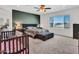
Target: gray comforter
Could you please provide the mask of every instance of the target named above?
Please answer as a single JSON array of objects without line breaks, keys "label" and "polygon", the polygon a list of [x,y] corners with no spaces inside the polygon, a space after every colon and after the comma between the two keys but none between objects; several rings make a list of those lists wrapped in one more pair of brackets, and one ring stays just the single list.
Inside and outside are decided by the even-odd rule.
[{"label": "gray comforter", "polygon": [[47,31],[48,33],[49,31],[48,30],[43,28],[32,27],[27,29],[26,30],[25,32],[29,35],[33,37],[35,37],[36,34],[41,34],[45,35]]}]

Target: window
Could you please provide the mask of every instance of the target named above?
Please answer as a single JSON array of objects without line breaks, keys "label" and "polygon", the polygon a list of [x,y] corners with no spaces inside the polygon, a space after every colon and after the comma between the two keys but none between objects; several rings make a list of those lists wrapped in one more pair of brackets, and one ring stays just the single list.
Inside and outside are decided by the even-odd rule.
[{"label": "window", "polygon": [[70,22],[70,16],[68,15],[64,16],[56,16],[50,17],[50,22],[49,20],[50,26],[50,27],[57,28],[69,28]]}]

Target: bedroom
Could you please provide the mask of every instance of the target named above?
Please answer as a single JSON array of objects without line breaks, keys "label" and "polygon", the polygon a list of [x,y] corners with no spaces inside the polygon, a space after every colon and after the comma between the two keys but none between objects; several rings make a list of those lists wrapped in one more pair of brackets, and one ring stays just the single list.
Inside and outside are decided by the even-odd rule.
[{"label": "bedroom", "polygon": [[[46,7],[51,7],[47,9],[49,10],[46,10],[46,12],[42,11],[43,12],[38,11],[39,7],[39,6],[32,5],[16,6],[10,6],[4,5],[6,6],[0,6],[3,9],[0,9],[0,13],[2,13],[1,16],[5,17],[6,15],[6,20],[8,17],[9,21],[9,30],[14,29],[14,27],[15,27],[17,23],[21,24],[19,28],[22,28],[27,29],[27,26],[30,30],[31,31],[27,30],[29,32],[31,32],[31,34],[28,34],[30,37],[31,35],[33,32],[33,35],[35,35],[39,32],[42,31],[42,35],[40,35],[36,36],[40,38],[39,39],[34,37],[35,36],[33,36],[29,38],[29,53],[36,54],[41,54],[39,53],[45,54],[43,53],[48,54],[48,53],[51,54],[49,53],[56,54],[71,54],[78,53],[78,40],[74,40],[72,39],[73,37],[73,24],[79,23],[78,21],[79,17],[77,16],[79,16],[78,11],[79,13],[78,9],[79,11],[79,6],[73,6],[57,5],[58,6],[54,5],[47,5],[44,7],[48,8]],[[70,16],[70,20],[68,24],[70,23],[69,28],[63,28],[65,27],[59,28],[54,28],[50,26],[50,20],[49,22],[50,17],[57,16],[63,16],[65,19],[65,15],[66,16],[68,15]],[[44,39],[46,41],[41,41]],[[17,35],[19,35],[18,33]],[[29,26],[31,27],[28,27]]]}]

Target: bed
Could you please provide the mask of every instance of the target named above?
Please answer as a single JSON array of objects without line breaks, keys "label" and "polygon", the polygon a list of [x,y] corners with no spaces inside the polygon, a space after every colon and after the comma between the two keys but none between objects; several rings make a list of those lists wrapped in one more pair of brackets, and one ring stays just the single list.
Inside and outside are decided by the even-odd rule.
[{"label": "bed", "polygon": [[40,39],[44,41],[53,37],[54,35],[55,34],[50,32],[46,29],[37,27],[33,27],[26,29],[26,31],[25,32],[30,36],[34,38],[36,38]]},{"label": "bed", "polygon": [[50,31],[46,29],[41,27],[37,27],[37,25],[35,24],[31,25],[33,24],[28,25],[26,24],[27,25],[24,24],[25,29],[26,27],[25,33],[26,33],[31,37],[40,39],[44,41],[53,37],[54,35],[54,33],[48,32]]}]

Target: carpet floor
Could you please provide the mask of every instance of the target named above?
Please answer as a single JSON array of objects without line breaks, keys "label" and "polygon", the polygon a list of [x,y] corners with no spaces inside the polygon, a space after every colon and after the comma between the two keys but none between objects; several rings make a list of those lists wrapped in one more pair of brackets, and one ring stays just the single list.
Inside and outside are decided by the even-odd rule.
[{"label": "carpet floor", "polygon": [[37,39],[29,38],[29,53],[32,54],[77,54],[78,52],[78,40],[70,38],[59,36],[55,35],[54,38],[49,39],[45,41],[43,41],[39,39]]}]

